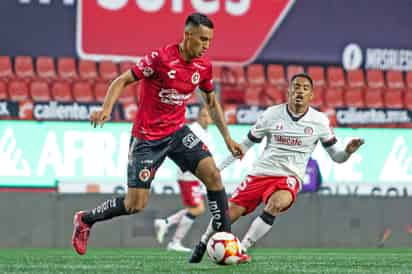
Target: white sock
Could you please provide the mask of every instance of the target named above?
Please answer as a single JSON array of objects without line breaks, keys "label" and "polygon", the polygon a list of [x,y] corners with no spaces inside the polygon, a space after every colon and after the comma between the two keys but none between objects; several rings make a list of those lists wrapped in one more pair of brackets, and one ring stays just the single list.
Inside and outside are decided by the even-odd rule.
[{"label": "white sock", "polygon": [[169,227],[180,222],[181,218],[187,213],[187,209],[183,209],[173,214],[166,218],[166,223],[168,226]]},{"label": "white sock", "polygon": [[195,220],[195,216],[194,216],[188,213],[181,217],[180,221],[178,224],[174,235],[172,241],[177,242],[181,242],[181,241],[186,235],[190,229],[193,224]]},{"label": "white sock", "polygon": [[210,221],[206,231],[205,232],[201,237],[201,242],[205,244],[207,244],[207,243],[209,239],[215,231],[213,229],[213,224],[212,226],[213,217]]},{"label": "white sock", "polygon": [[245,251],[250,247],[252,246],[270,230],[272,226],[264,221],[261,217],[262,216],[257,216],[250,226],[242,241],[241,240],[241,245],[244,251]]}]

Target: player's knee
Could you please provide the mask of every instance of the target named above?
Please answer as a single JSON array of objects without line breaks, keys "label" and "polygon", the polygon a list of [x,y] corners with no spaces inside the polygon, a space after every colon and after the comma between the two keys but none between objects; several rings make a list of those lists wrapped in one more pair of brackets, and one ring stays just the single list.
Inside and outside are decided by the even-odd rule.
[{"label": "player's knee", "polygon": [[265,210],[274,216],[283,211],[287,206],[284,202],[279,199],[273,199],[266,205]]},{"label": "player's knee", "polygon": [[214,186],[214,187],[218,187],[222,186],[221,178],[219,170],[217,168],[213,168],[213,170],[211,171],[209,176],[207,176],[206,181],[207,185]]}]

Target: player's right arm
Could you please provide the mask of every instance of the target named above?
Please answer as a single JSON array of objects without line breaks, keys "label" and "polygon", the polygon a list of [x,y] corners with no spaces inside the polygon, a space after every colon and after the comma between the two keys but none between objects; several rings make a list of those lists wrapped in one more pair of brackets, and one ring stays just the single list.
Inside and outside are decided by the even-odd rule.
[{"label": "player's right arm", "polygon": [[[247,136],[240,144],[245,154],[254,144],[259,143],[261,142],[266,134],[266,125],[265,127],[266,121],[267,111],[266,111],[260,115],[257,120],[253,127],[249,131]],[[227,167],[231,164],[237,159],[239,158],[232,155],[230,155],[224,160],[223,161],[218,167],[221,171]]]},{"label": "player's right arm", "polygon": [[98,125],[102,126],[109,119],[114,105],[117,100],[126,86],[136,81],[137,80],[130,69],[119,76],[114,80],[112,82],[109,87],[104,100],[101,110],[96,111],[92,112],[91,117],[91,122],[92,126],[96,127]]},{"label": "player's right arm", "polygon": [[114,105],[117,100],[126,86],[140,79],[147,78],[151,78],[155,76],[158,63],[159,63],[159,51],[154,51],[147,55],[143,58],[129,70],[125,72],[119,76],[111,83],[109,87],[101,110],[95,111],[91,114],[91,124],[95,127],[98,125],[102,126],[109,119]]}]

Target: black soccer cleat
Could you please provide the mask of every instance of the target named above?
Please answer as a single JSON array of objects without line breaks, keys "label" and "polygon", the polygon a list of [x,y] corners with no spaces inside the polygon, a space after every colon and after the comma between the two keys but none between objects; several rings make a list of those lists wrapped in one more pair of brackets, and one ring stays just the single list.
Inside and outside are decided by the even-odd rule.
[{"label": "black soccer cleat", "polygon": [[189,263],[197,263],[201,262],[202,259],[206,251],[206,244],[202,243],[204,242],[199,242],[194,248],[190,258],[189,259]]}]

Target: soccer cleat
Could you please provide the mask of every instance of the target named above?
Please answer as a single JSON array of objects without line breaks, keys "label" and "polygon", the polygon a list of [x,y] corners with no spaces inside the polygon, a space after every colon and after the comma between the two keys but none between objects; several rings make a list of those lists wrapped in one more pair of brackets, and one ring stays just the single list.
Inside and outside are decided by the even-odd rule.
[{"label": "soccer cleat", "polygon": [[82,221],[82,216],[86,213],[82,211],[78,211],[80,212],[75,213],[73,223],[74,225],[72,237],[72,245],[75,250],[79,255],[83,255],[86,253],[87,249],[87,243],[90,233],[90,226],[86,224]]},{"label": "soccer cleat", "polygon": [[166,235],[168,230],[168,226],[165,220],[163,219],[155,219],[154,222],[154,226],[157,240],[160,244],[163,243],[165,235]]},{"label": "soccer cleat", "polygon": [[167,246],[167,250],[171,251],[184,252],[191,252],[191,249],[183,246],[180,242],[171,241]]},{"label": "soccer cleat", "polygon": [[189,263],[197,263],[201,262],[202,258],[204,255],[206,251],[206,244],[202,243],[204,242],[199,242],[194,248],[190,258],[189,259]]},{"label": "soccer cleat", "polygon": [[239,254],[239,262],[238,260],[237,264],[241,264],[250,263],[252,258],[250,258],[252,257],[244,253],[243,252],[240,256]]}]

